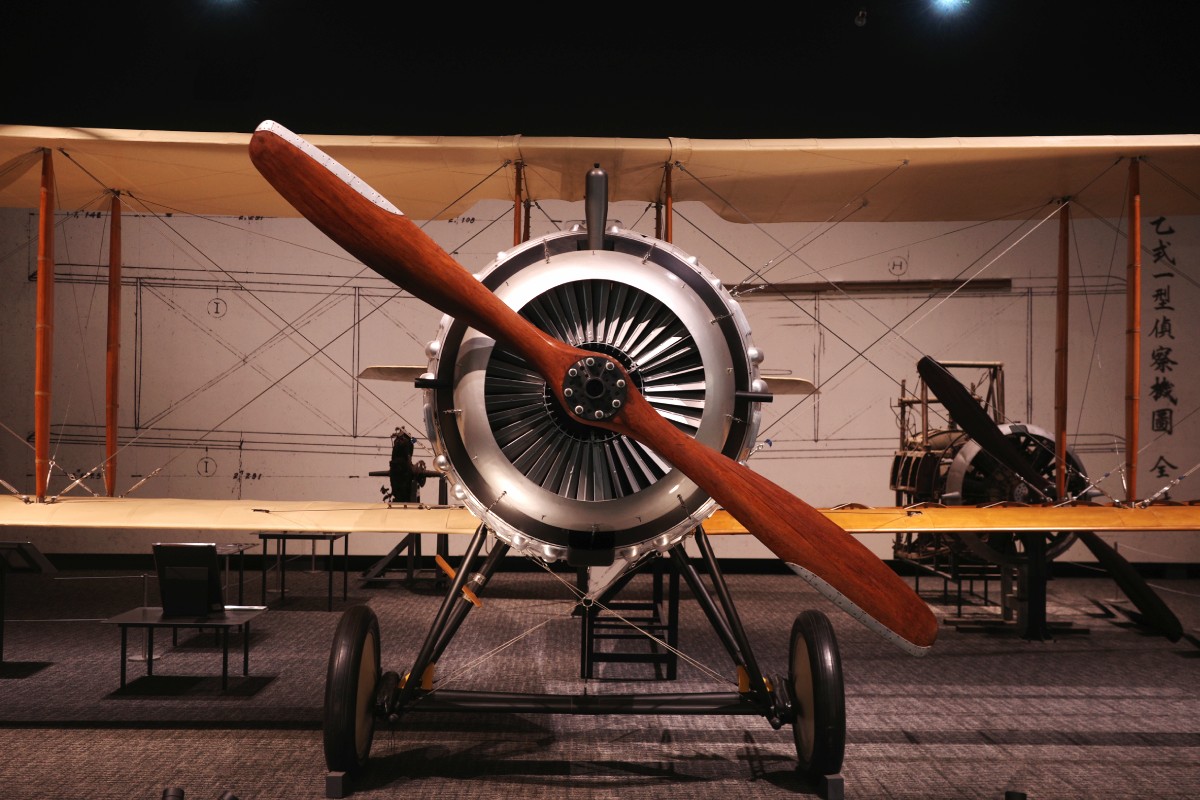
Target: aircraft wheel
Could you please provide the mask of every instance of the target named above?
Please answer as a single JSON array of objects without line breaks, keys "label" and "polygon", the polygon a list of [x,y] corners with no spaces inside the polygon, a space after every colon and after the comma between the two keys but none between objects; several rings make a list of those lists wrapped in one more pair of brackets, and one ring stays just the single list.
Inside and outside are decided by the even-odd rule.
[{"label": "aircraft wheel", "polygon": [[846,723],[843,676],[839,651],[832,626],[825,614],[817,610],[808,610],[798,615],[791,630],[789,678],[795,703],[794,736],[800,770],[815,778],[840,772],[844,754]]},{"label": "aircraft wheel", "polygon": [[328,770],[356,774],[366,765],[373,737],[375,718],[374,712],[376,688],[380,678],[380,636],[377,616],[367,605],[355,605],[343,614],[335,633],[328,666],[324,705],[324,751]]}]

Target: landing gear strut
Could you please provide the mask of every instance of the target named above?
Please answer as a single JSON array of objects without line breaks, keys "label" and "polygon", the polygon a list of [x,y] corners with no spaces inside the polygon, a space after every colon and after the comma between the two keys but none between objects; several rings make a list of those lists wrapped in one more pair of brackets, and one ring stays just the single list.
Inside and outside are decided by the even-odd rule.
[{"label": "landing gear strut", "polygon": [[740,680],[737,692],[647,693],[626,695],[517,693],[440,689],[431,679],[431,666],[437,662],[469,611],[476,607],[463,591],[468,585],[473,595],[479,597],[509,548],[498,540],[485,559],[479,556],[488,531],[481,525],[473,538],[407,679],[400,681],[395,672],[380,673],[379,621],[368,606],[354,606],[345,613],[335,634],[327,679],[324,727],[325,756],[330,772],[357,775],[367,763],[376,720],[394,721],[416,711],[597,714],[702,714],[762,716],[776,729],[792,724],[800,772],[813,780],[839,772],[843,761],[846,720],[840,655],[831,624],[823,612],[808,609],[797,617],[791,635],[788,676],[767,679],[759,668],[704,529],[697,528],[695,537],[712,583],[710,592],[680,544],[669,550],[670,564],[685,579],[737,668]]}]

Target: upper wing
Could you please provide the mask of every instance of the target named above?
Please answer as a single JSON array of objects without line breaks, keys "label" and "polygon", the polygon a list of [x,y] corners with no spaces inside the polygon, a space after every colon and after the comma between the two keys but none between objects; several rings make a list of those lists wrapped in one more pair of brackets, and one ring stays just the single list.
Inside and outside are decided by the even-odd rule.
[{"label": "upper wing", "polygon": [[[1143,157],[1174,179],[1155,188],[1155,213],[1193,213],[1195,198],[1187,187],[1200,185],[1200,135],[946,138],[714,140],[679,138],[568,137],[324,136],[306,137],[417,219],[451,219],[485,199],[513,200],[512,163],[524,163],[523,192],[530,200],[583,200],[585,175],[595,162],[623,165],[610,177],[613,201],[661,202],[663,167],[673,165],[672,201],[705,203],[717,214],[734,222],[823,222],[852,197],[870,200],[855,212],[855,221],[991,220],[1048,198],[1068,196],[1088,185],[1093,215],[1121,217],[1125,171],[1108,169],[1120,158]],[[61,209],[83,208],[104,188],[120,190],[178,214],[292,216],[297,213],[256,171],[246,155],[250,134],[0,125],[0,207],[32,208],[38,206],[41,149],[65,154],[78,169],[56,170],[56,198]]]}]

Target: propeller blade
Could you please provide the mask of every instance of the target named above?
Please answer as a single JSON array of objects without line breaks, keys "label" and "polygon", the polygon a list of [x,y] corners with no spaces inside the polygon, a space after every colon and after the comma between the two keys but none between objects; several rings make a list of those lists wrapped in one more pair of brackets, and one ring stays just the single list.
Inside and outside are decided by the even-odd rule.
[{"label": "propeller blade", "polygon": [[[964,432],[1001,463],[1018,475],[1049,499],[1053,499],[1057,489],[1046,477],[1034,469],[1033,465],[1008,438],[965,387],[942,365],[926,355],[920,359],[917,366],[920,376]],[[1182,637],[1182,625],[1176,616],[1131,564],[1093,531],[1081,531],[1076,534],[1122,591],[1142,614],[1148,625],[1161,632],[1173,643]]]},{"label": "propeller blade", "polygon": [[1093,531],[1079,531],[1078,535],[1104,569],[1110,574],[1123,592],[1141,613],[1147,625],[1160,632],[1172,643],[1182,639],[1183,631],[1181,622],[1160,597],[1137,571],[1132,564]]},{"label": "propeller blade", "polygon": [[[874,631],[914,655],[924,654],[937,637],[937,621],[931,610],[903,580],[867,548],[813,507],[741,464],[690,438],[665,419],[642,397],[620,363],[561,342],[533,325],[489,291],[398,209],[333,159],[275,122],[264,122],[252,137],[249,156],[262,175],[309,221],[370,268],[444,313],[457,318],[515,350],[528,359],[567,410],[578,421],[622,433],[652,449],[683,472],[815,588]],[[583,406],[567,400],[569,370],[590,374],[591,364],[597,364],[601,377],[620,386],[624,398],[617,407],[579,414]]]},{"label": "propeller blade", "polygon": [[1047,478],[1033,468],[1029,461],[1003,432],[966,388],[943,365],[926,355],[919,360],[917,366],[918,372],[929,388],[964,432],[1001,463],[1046,497],[1051,499],[1054,488]]}]

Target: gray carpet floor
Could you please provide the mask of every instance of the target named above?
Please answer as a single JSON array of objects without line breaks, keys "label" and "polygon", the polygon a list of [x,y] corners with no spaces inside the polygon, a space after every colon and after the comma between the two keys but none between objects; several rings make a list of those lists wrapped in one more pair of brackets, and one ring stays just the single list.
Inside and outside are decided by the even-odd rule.
[{"label": "gray carpet floor", "polygon": [[[846,683],[847,743],[843,772],[845,798],[1003,799],[1008,791],[1039,800],[1078,798],[1200,798],[1200,579],[1153,580],[1185,625],[1186,637],[1175,644],[1137,627],[1122,610],[1130,606],[1104,578],[1057,578],[1049,583],[1048,615],[1058,631],[1050,641],[1030,641],[994,627],[999,611],[969,595],[960,618],[954,595],[943,597],[941,580],[921,580],[921,593],[945,623],[931,655],[914,659],[880,640],[792,575],[729,574],[729,585],[758,660],[767,674],[786,674],[789,631],[797,612],[814,607],[827,613],[837,634]],[[130,634],[129,685],[119,689],[119,632],[103,619],[158,599],[153,579],[134,570],[9,574],[0,704],[0,790],[8,798],[161,798],[166,787],[181,787],[189,800],[216,798],[228,790],[242,800],[326,797],[321,725],[325,672],[336,621],[349,605],[367,602],[380,617],[383,668],[407,672],[442,598],[432,583],[365,585],[351,575],[349,596],[327,611],[326,576],[298,558],[288,571],[288,596],[269,595],[270,607],[252,626],[249,676],[232,654],[229,687],[220,689],[220,641],[209,632],[158,633],[153,678],[145,676],[141,634]],[[395,729],[378,728],[369,767],[352,788],[358,798],[754,798],[819,797],[820,789],[798,774],[791,728],[775,730],[760,717],[463,713],[408,714]],[[647,664],[598,665],[596,679],[580,680],[580,626],[567,585],[545,572],[500,572],[437,666],[439,679],[452,688],[568,693],[730,691],[735,677],[731,662],[685,587],[681,605],[679,677],[662,681]],[[649,577],[638,576],[620,598],[648,597]],[[258,602],[261,580],[255,571],[246,573],[247,602]]]}]

